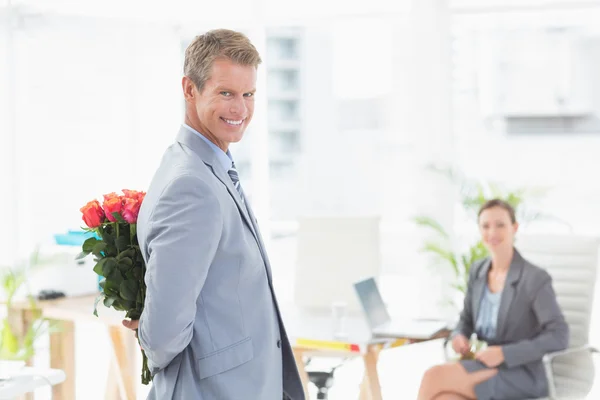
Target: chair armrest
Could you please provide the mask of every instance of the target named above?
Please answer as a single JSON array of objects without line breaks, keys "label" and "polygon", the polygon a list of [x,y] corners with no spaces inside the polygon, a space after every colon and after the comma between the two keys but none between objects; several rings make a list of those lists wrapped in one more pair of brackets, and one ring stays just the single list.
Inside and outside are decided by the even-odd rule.
[{"label": "chair armrest", "polygon": [[600,351],[589,344],[579,347],[566,349],[561,351],[554,352],[546,354],[542,359],[546,376],[547,378],[550,399],[554,400],[558,400],[554,378],[552,370],[552,364],[553,360],[562,356],[574,354],[582,352],[598,353]]}]

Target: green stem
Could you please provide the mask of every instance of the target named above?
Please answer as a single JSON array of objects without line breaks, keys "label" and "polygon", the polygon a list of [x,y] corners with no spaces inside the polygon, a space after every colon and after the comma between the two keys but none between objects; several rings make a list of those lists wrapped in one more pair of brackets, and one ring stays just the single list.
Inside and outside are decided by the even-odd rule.
[{"label": "green stem", "polygon": [[130,244],[133,245],[134,243],[134,238],[137,232],[136,225],[137,224],[130,224]]},{"label": "green stem", "polygon": [[147,385],[152,381],[152,377],[148,367],[148,359],[143,349],[142,350],[142,356],[143,360],[142,371],[141,379],[143,384]]}]

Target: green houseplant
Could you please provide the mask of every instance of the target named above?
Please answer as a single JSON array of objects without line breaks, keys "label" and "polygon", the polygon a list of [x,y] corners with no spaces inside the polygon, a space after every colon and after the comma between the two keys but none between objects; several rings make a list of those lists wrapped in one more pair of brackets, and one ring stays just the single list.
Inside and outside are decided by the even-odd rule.
[{"label": "green houseplant", "polygon": [[[516,211],[517,219],[521,225],[540,219],[554,219],[553,217],[543,214],[531,207],[528,203],[543,196],[546,189],[534,188],[507,188],[492,182],[482,182],[466,178],[463,174],[450,168],[441,168],[430,166],[429,170],[448,179],[458,191],[460,205],[466,217],[473,221],[473,226],[476,226],[478,209],[487,201],[494,198],[498,198],[508,202]],[[487,256],[488,252],[481,240],[475,240],[465,249],[456,249],[453,243],[451,234],[435,219],[426,215],[421,215],[414,218],[414,222],[419,226],[428,230],[432,234],[424,241],[421,251],[432,256],[438,265],[451,268],[455,279],[449,284],[463,297],[466,291],[470,267],[474,262]]]},{"label": "green houseplant", "polygon": [[[36,301],[34,297],[29,293],[26,294],[32,311],[36,317],[31,325],[22,332],[15,321],[12,307],[15,296],[18,292],[27,283],[26,272],[26,267],[22,265],[14,267],[0,267],[0,289],[3,293],[4,302],[5,302],[7,315],[4,319],[0,320],[0,359],[5,360],[17,360],[26,361],[33,357],[35,350],[35,343],[43,334],[55,331],[56,327],[48,325],[41,316],[37,308]],[[31,256],[29,262],[29,267],[35,267],[38,262],[38,251],[36,250]]]}]

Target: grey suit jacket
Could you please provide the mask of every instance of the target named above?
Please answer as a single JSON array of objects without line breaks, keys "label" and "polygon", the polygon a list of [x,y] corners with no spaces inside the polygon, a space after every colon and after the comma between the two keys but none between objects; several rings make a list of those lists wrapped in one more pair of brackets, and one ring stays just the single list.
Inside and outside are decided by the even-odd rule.
[{"label": "grey suit jacket", "polygon": [[218,162],[215,154],[208,144],[182,127],[175,143],[168,148],[147,192],[138,218],[138,239],[147,268],[145,280],[147,287],[145,306],[140,319],[139,334],[140,342],[148,357],[153,377],[153,386],[148,398],[159,400],[280,400],[284,394],[295,400],[304,400],[304,395],[289,341],[282,323],[272,285],[270,264],[252,210],[244,205],[228,174]]},{"label": "grey suit jacket", "polygon": [[[546,353],[564,349],[568,346],[569,329],[557,301],[550,275],[544,270],[530,263],[515,249],[502,294],[498,316],[496,338],[489,340],[489,345],[502,345],[505,361],[501,368],[525,367],[539,380],[546,381],[541,361]],[[476,263],[471,267],[467,291],[459,323],[454,333],[461,333],[468,338],[473,332],[480,304],[487,282],[487,277],[491,264],[491,259],[487,258]]]}]

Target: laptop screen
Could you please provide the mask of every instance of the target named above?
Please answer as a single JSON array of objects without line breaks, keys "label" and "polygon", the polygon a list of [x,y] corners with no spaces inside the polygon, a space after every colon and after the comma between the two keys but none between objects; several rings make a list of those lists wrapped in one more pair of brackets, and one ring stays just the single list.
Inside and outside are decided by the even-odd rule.
[{"label": "laptop screen", "polygon": [[390,318],[374,278],[371,278],[355,283],[354,286],[370,327],[374,328],[390,322]]}]

